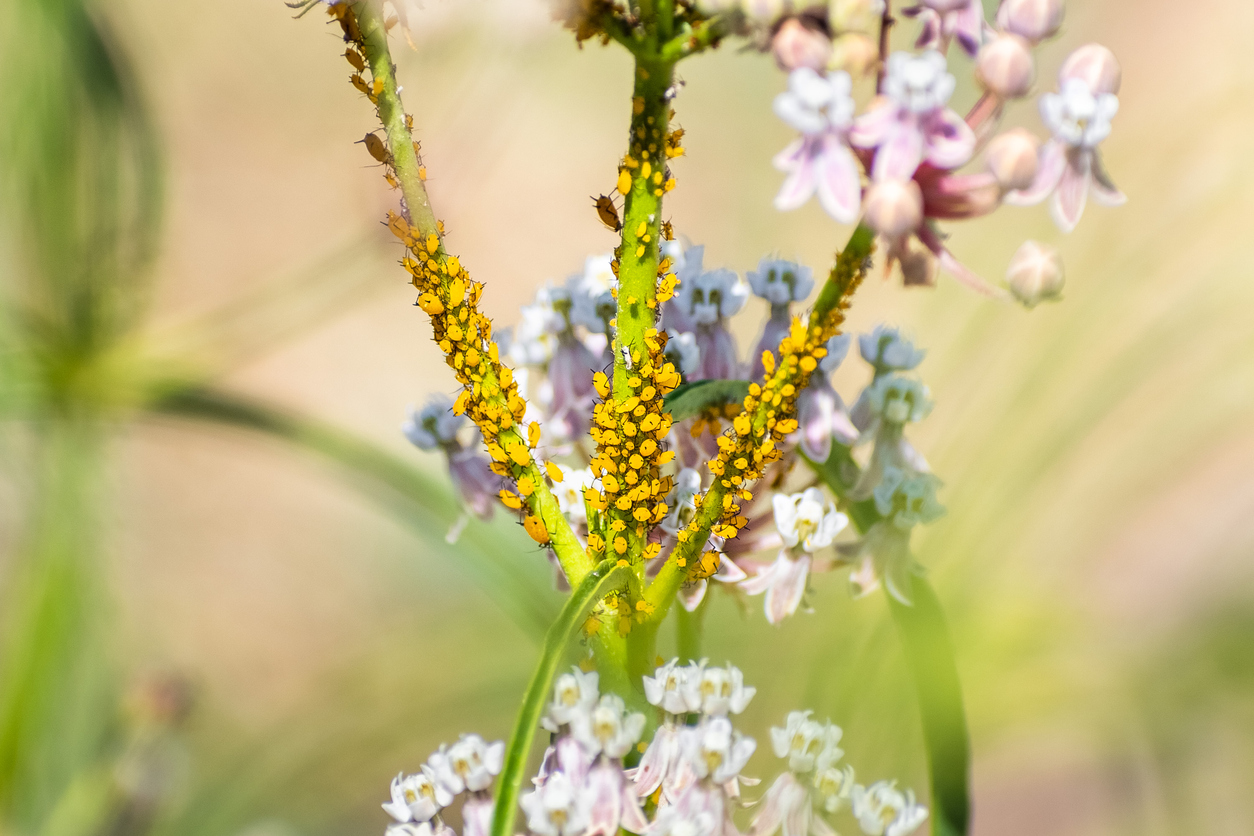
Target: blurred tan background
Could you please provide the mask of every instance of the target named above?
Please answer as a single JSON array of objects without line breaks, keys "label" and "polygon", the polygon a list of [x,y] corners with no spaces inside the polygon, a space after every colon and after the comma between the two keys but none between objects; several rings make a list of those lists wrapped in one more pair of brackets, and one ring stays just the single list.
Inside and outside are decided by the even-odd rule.
[{"label": "blurred tan background", "polygon": [[[951,615],[974,741],[975,833],[1030,835],[1254,833],[1254,274],[1254,107],[1254,6],[1240,0],[1071,2],[1062,36],[1039,51],[1042,87],[1071,48],[1097,39],[1123,61],[1121,107],[1103,155],[1130,203],[1117,211],[1091,206],[1074,235],[1057,234],[1043,209],[1005,209],[986,221],[952,226],[951,249],[978,273],[996,280],[1024,237],[1058,245],[1068,268],[1066,300],[1031,311],[985,302],[945,278],[933,292],[870,281],[851,313],[855,331],[886,321],[904,326],[930,354],[920,370],[938,405],[913,436],[943,480],[948,514],[915,543]],[[544,561],[498,514],[501,572],[462,563],[379,508],[320,461],[252,436],[151,418],[125,427],[108,470],[107,552],[121,637],[113,651],[126,670],[180,670],[199,694],[188,735],[192,766],[171,831],[381,834],[387,780],[463,730],[504,737],[536,652],[536,631],[501,601],[520,594],[552,607]],[[354,430],[439,473],[440,460],[409,447],[398,430],[407,406],[452,386],[379,220],[394,199],[357,139],[375,126],[368,106],[351,86],[336,34],[316,12],[297,23],[278,0],[183,3],[123,0],[105,9],[135,61],[168,152],[167,215],[150,330],[157,345],[188,350],[236,391],[257,394]],[[628,119],[629,63],[621,50],[574,44],[536,0],[428,0],[411,50],[398,44],[399,76],[423,146],[433,201],[454,250],[486,286],[485,307],[503,327],[544,280],[559,280],[614,244],[586,197],[610,190]],[[814,612],[770,630],[759,612],[714,601],[708,653],[743,666],[760,693],[745,720],[758,739],[791,708],[812,707],[846,727],[847,749],[867,779],[892,774],[924,787],[916,706],[882,600],[849,601],[842,578],[817,577]],[[706,248],[706,265],[746,270],[772,251],[823,269],[847,235],[813,205],[783,216],[769,206],[780,179],[768,160],[790,137],[769,106],[785,80],[765,56],[727,49],[680,67],[686,85],[676,104],[688,151],[667,209],[678,231]],[[836,382],[851,397],[863,373],[850,361]],[[966,70],[959,74],[958,109],[975,99]],[[1010,121],[1039,126],[1029,103]]]}]

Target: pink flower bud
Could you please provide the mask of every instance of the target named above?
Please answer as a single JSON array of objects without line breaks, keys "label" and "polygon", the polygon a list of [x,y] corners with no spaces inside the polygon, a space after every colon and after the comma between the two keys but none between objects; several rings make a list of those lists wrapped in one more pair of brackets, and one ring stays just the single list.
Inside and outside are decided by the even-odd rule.
[{"label": "pink flower bud", "polygon": [[858,32],[845,32],[833,41],[833,52],[830,66],[834,69],[846,70],[854,79],[866,76],[878,66],[879,55],[878,46],[868,35]]},{"label": "pink flower bud", "polygon": [[1004,0],[996,15],[999,28],[1020,36],[1032,43],[1037,43],[1055,34],[1060,27],[1064,14],[1064,0]]},{"label": "pink flower bud", "polygon": [[1010,291],[1021,303],[1030,308],[1043,301],[1056,300],[1060,295],[1064,284],[1063,265],[1057,251],[1050,247],[1028,240],[1023,243],[1011,259],[1006,275]]},{"label": "pink flower bud", "polygon": [[1094,95],[1107,94],[1118,94],[1121,82],[1121,69],[1113,53],[1102,45],[1094,43],[1082,46],[1073,51],[1064,62],[1059,74],[1059,86],[1063,86],[1066,80],[1076,78],[1083,80]]},{"label": "pink flower bud", "polygon": [[880,234],[890,239],[896,239],[918,227],[922,219],[922,196],[918,184],[912,180],[886,180],[872,185],[866,196],[865,215],[867,223]]},{"label": "pink flower bud", "polygon": [[1037,172],[1039,141],[1032,133],[1022,128],[1016,128],[999,134],[989,142],[986,152],[986,165],[989,172],[993,174],[1003,191],[1025,189],[1033,183]]},{"label": "pink flower bud", "polygon": [[785,20],[776,31],[772,38],[771,49],[777,64],[781,69],[787,72],[802,68],[808,68],[821,73],[825,70],[832,51],[831,39],[823,32],[806,26],[799,18],[792,17]]},{"label": "pink flower bud", "polygon": [[1001,34],[984,45],[979,52],[976,69],[977,80],[990,92],[1002,99],[1018,98],[1026,94],[1034,81],[1034,63],[1029,44],[1021,37],[1011,34]]}]

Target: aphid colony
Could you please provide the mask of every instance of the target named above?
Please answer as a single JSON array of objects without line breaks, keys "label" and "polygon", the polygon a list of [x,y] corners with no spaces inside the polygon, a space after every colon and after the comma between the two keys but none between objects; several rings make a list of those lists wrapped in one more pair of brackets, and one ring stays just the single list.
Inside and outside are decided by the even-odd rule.
[{"label": "aphid colony", "polygon": [[839,331],[851,296],[866,273],[869,259],[852,260],[843,254],[837,260],[831,280],[841,292],[835,303],[824,310],[821,298],[807,325],[794,316],[790,332],[780,343],[778,364],[774,354],[768,351],[761,355],[765,370],[763,383],[752,382],[741,413],[732,418],[732,432],[717,437],[719,453],[706,464],[715,478],[707,495],[694,498],[699,511],[686,528],[678,533],[677,564],[691,582],[712,576],[719,566],[719,558],[714,552],[705,552],[698,561],[693,560],[706,544],[705,530],[724,539],[734,538],[748,521],[741,513],[741,503],[751,502],[753,495],[747,487],[761,476],[767,466],[781,457],[780,446],[786,436],[797,431],[796,400],[827,351],[824,344]]}]

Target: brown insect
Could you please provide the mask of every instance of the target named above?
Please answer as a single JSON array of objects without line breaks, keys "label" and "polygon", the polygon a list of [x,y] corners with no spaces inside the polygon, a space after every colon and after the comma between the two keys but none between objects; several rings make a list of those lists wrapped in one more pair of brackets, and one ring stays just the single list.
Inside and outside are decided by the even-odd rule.
[{"label": "brown insect", "polygon": [[386,164],[390,162],[390,157],[384,142],[376,135],[368,132],[360,142],[365,144],[368,151],[378,162]]},{"label": "brown insect", "polygon": [[362,56],[353,48],[346,50],[345,57],[358,73],[365,71],[365,62]]},{"label": "brown insect", "polygon": [[622,225],[618,215],[618,211],[610,197],[603,194],[597,197],[592,197],[593,203],[600,220],[606,227],[616,232],[622,230]]}]

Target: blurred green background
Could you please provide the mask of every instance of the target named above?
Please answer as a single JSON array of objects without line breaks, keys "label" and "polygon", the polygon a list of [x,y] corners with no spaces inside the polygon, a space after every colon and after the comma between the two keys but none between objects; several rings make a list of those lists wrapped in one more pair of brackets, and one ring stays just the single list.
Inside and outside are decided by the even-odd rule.
[{"label": "blurred green background", "polygon": [[[393,199],[357,139],[375,126],[319,13],[295,23],[280,1],[0,0],[0,416],[0,832],[6,836],[379,834],[387,780],[463,730],[504,737],[548,619],[559,604],[545,560],[508,519],[472,526],[455,551],[442,541],[453,510],[439,460],[410,448],[397,430],[406,406],[452,386],[379,221]],[[953,227],[952,249],[977,272],[996,279],[1024,237],[1058,245],[1068,266],[1066,300],[1029,312],[983,301],[946,280],[933,292],[870,281],[850,316],[855,331],[886,321],[904,326],[930,354],[921,369],[939,404],[914,437],[945,482],[947,515],[916,543],[951,617],[973,735],[976,834],[1247,834],[1254,831],[1254,242],[1254,63],[1247,57],[1254,7],[1240,0],[1186,6],[1166,0],[1071,2],[1063,35],[1039,52],[1042,85],[1073,46],[1099,39],[1121,56],[1125,80],[1106,164],[1131,200],[1119,211],[1092,206],[1076,234],[1060,237],[1040,207]],[[536,0],[431,0],[417,22],[413,51],[396,41],[400,72],[452,248],[487,287],[485,306],[503,327],[543,281],[563,277],[614,245],[586,198],[611,188],[628,118],[630,64],[620,50],[575,46]],[[808,706],[840,723],[859,776],[926,785],[914,697],[883,600],[850,601],[841,577],[817,577],[814,610],[775,629],[723,598],[712,605],[708,654],[740,664],[760,691],[744,722],[758,738],[789,709]],[[676,104],[688,148],[668,210],[679,232],[706,246],[706,265],[748,269],[770,251],[823,268],[847,235],[813,206],[786,216],[769,209],[779,179],[768,160],[790,137],[769,108],[784,79],[764,56],[727,49],[680,67],[687,84]],[[836,378],[848,396],[864,381],[852,362]],[[959,107],[976,95],[960,70]],[[1030,104],[1009,119],[1036,127]],[[749,769],[769,776],[774,767],[761,755]]]}]

